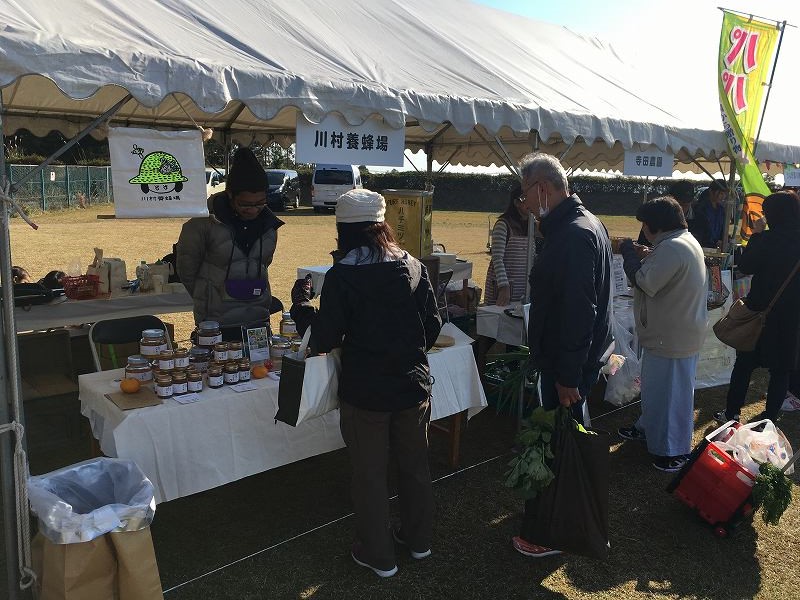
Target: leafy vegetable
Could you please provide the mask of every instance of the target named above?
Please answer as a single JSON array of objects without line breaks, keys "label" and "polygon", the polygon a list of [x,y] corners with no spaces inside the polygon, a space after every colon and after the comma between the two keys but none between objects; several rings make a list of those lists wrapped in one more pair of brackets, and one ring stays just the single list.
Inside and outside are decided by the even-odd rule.
[{"label": "leafy vegetable", "polygon": [[510,470],[506,473],[505,486],[516,490],[526,499],[534,498],[539,492],[547,487],[554,479],[554,474],[551,467],[554,456],[551,447],[551,442],[555,428],[555,411],[547,411],[540,407],[536,407],[532,412],[529,418],[523,422],[523,428],[517,436],[517,442],[524,448],[509,464]]},{"label": "leafy vegetable", "polygon": [[791,482],[785,475],[782,470],[768,462],[759,465],[759,472],[753,490],[753,498],[756,505],[761,509],[763,521],[767,524],[777,525],[780,518],[790,503],[792,486]]}]

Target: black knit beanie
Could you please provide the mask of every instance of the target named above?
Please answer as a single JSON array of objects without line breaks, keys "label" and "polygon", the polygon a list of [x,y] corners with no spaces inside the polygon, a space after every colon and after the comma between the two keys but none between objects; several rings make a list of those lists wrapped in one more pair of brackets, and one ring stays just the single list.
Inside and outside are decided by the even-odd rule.
[{"label": "black knit beanie", "polygon": [[226,188],[232,195],[242,191],[257,192],[266,190],[266,178],[265,171],[252,151],[248,148],[240,148],[233,156],[232,164],[229,175],[226,179]]}]

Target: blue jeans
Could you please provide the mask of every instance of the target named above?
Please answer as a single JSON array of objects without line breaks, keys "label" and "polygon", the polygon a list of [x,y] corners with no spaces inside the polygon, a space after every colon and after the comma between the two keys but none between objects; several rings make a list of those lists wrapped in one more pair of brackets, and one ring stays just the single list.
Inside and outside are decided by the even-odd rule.
[{"label": "blue jeans", "polygon": [[[572,405],[571,410],[573,418],[580,423],[584,425],[583,412],[583,407],[591,389],[598,381],[601,365],[597,363],[592,363],[584,366],[582,370],[581,379],[578,388],[581,398],[580,402]],[[541,397],[542,405],[545,409],[550,410],[557,408],[560,404],[557,390],[555,385],[556,381],[556,374],[552,371],[542,371],[540,377]]]}]

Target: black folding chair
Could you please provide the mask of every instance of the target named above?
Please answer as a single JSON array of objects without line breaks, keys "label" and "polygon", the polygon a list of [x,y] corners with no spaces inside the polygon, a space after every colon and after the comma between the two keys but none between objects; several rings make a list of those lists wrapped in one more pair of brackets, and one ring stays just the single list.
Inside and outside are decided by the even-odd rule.
[{"label": "black folding chair", "polygon": [[[131,317],[101,320],[92,324],[89,331],[89,339],[96,370],[100,371],[119,368],[124,366],[127,359],[127,353],[119,354],[125,347],[133,354],[138,354],[138,343],[142,336],[142,331],[146,329],[163,329],[168,345],[172,347],[168,329],[161,319],[153,315],[142,315]],[[103,352],[101,360],[100,348]]]}]

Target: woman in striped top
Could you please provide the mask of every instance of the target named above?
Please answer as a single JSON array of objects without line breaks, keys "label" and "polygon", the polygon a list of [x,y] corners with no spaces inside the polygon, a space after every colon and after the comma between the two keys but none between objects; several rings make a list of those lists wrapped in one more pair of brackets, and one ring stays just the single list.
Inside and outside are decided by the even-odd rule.
[{"label": "woman in striped top", "polygon": [[511,303],[523,300],[528,276],[528,270],[532,265],[533,246],[531,246],[529,258],[528,229],[528,211],[519,200],[522,186],[518,183],[511,188],[509,205],[504,213],[500,216],[492,230],[491,241],[491,259],[487,273],[485,303],[489,305],[505,306]]}]

